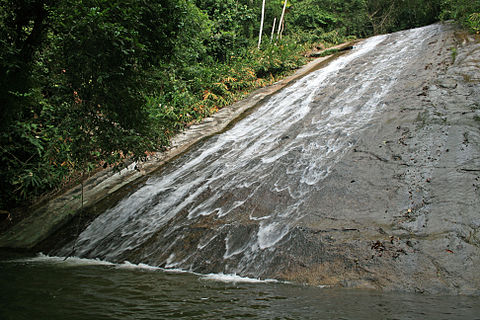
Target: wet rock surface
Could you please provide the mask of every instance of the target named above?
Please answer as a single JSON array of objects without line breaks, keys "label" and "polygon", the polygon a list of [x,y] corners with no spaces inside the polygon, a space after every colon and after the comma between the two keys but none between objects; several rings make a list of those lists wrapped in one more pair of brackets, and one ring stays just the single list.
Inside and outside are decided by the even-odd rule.
[{"label": "wet rock surface", "polygon": [[[335,57],[331,55],[316,59],[298,69],[295,73],[283,79],[272,85],[257,90],[243,100],[223,109],[175,136],[168,150],[155,153],[142,163],[131,163],[119,172],[114,168],[99,171],[86,179],[83,185],[78,185],[47,201],[27,209],[19,215],[28,217],[11,227],[0,231],[0,248],[19,250],[45,250],[51,247],[70,241],[72,236],[78,234],[79,224],[81,229],[99,214],[128,194],[149,176],[170,161],[177,157],[202,140],[226,130],[251,110],[268,98],[293,82],[326,64]],[[331,48],[341,50],[345,47],[350,47],[355,41],[333,47]]]},{"label": "wet rock surface", "polygon": [[[449,294],[480,294],[480,42],[472,36],[462,35],[451,25],[436,25],[370,39],[343,58],[294,84],[271,98],[231,129],[203,141],[187,152],[169,163],[90,224],[72,244],[52,246],[51,254],[98,258],[116,262],[127,261],[171,268],[180,268],[203,273],[236,273],[244,276],[282,279],[310,284]],[[457,47],[457,56],[453,63],[451,47]]]},{"label": "wet rock surface", "polygon": [[[400,79],[385,99],[386,109],[380,119],[362,135],[350,152],[336,166],[324,182],[324,186],[310,215],[306,215],[298,228],[312,237],[315,243],[328,248],[330,255],[320,255],[316,263],[318,270],[312,273],[312,262],[293,265],[285,277],[293,279],[305,277],[307,282],[319,283],[332,281],[347,286],[368,286],[386,289],[436,293],[480,294],[480,193],[479,189],[480,171],[480,124],[478,116],[480,112],[480,45],[478,39],[471,38],[461,43],[453,30],[429,41],[423,48],[423,57],[403,70]],[[457,46],[459,55],[453,64],[449,50]],[[338,268],[331,268],[332,263],[340,264]],[[326,261],[322,261],[322,256],[327,256]]]}]

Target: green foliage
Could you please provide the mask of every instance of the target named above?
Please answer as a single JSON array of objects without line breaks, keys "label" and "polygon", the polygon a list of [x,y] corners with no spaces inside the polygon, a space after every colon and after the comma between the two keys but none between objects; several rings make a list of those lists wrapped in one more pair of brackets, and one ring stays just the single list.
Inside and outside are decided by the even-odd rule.
[{"label": "green foliage", "polygon": [[0,8],[0,106],[0,128],[4,130],[7,124],[17,116],[25,113],[23,106],[33,104],[32,96],[29,92],[30,88],[35,86],[35,79],[30,76],[34,67],[33,56],[37,48],[44,38],[43,32],[47,18],[47,14],[41,1],[27,0],[14,1],[12,0],[2,0]]},{"label": "green foliage", "polygon": [[459,22],[464,26],[475,32],[480,32],[480,1],[462,0],[442,0],[442,12],[440,16],[443,19],[454,19]]},{"label": "green foliage", "polygon": [[[369,35],[395,31],[428,24],[436,21],[440,10],[440,0],[350,0],[346,1],[332,0],[321,1],[315,0],[298,0],[293,3],[290,15],[286,19],[294,33],[302,35],[303,41],[323,41],[325,34],[336,35],[340,40],[347,36],[355,36],[364,37]],[[330,43],[337,43],[334,39]]]},{"label": "green foliage", "polygon": [[298,52],[304,51],[304,47],[296,43],[296,41],[290,38],[285,38],[273,44],[271,43],[265,44],[260,51],[256,50],[251,51],[252,57],[252,65],[258,78],[263,78],[270,75],[275,76],[281,75],[285,72],[295,69],[304,63],[304,59]]},{"label": "green foliage", "polygon": [[305,31],[318,32],[325,32],[331,31],[339,20],[337,15],[333,12],[329,11],[323,3],[313,0],[307,0],[296,3],[294,7],[295,9],[289,17],[289,20],[294,27]]},{"label": "green foliage", "polygon": [[368,0],[368,12],[373,31],[376,34],[396,31],[404,29],[426,25],[436,21],[440,12],[440,0]]},{"label": "green foliage", "polygon": [[170,129],[174,132],[199,120],[240,99],[253,90],[275,81],[283,75],[303,64],[305,59],[302,54],[305,48],[297,44],[291,39],[287,38],[275,44],[264,44],[261,51],[253,47],[240,54],[234,54],[230,56],[228,63],[204,63],[196,64],[194,68],[183,68],[181,75],[172,71],[162,80],[164,86],[149,98],[152,106],[150,113],[154,117],[166,118],[176,121],[176,126]]},{"label": "green foliage", "polygon": [[480,33],[480,13],[476,12],[477,13],[472,13],[468,18],[468,22],[470,29],[477,33]]},{"label": "green foliage", "polygon": [[0,158],[5,165],[0,174],[2,180],[0,206],[5,208],[25,199],[30,199],[60,184],[74,172],[85,172],[99,165],[112,165],[120,163],[126,156],[135,159],[145,158],[145,153],[165,146],[175,127],[177,119],[172,119],[153,108],[150,92],[162,85],[159,75],[168,66],[175,65],[180,67],[196,63],[205,56],[204,40],[209,36],[209,22],[206,16],[188,0],[141,1],[137,0],[120,1],[100,0],[63,1],[33,0],[3,0],[0,4],[1,33],[0,42],[0,98],[2,106],[0,144]]},{"label": "green foliage", "polygon": [[160,150],[167,146],[172,135],[187,126],[242,98],[254,89],[271,83],[304,63],[303,53],[310,45],[320,43],[327,47],[344,41],[350,37],[360,37],[432,23],[440,14],[443,19],[455,18],[476,32],[480,31],[480,2],[467,0],[288,0],[285,16],[283,38],[269,43],[273,20],[277,18],[276,34],[284,0],[270,0],[266,2],[265,35],[260,51],[256,47],[260,18],[261,0],[6,0],[0,0],[0,160],[4,164],[0,174],[0,209],[16,205],[63,185],[71,178],[98,167],[121,164],[125,158],[142,159],[151,151]]},{"label": "green foliage", "polygon": [[[363,36],[369,34],[369,24],[367,12],[367,5],[365,0],[350,0],[346,1],[330,0],[324,1],[310,0],[296,1],[292,7],[291,14],[286,18],[289,24],[289,28],[293,29],[295,33],[302,35],[302,40],[309,42],[323,41],[330,36],[327,42],[334,44],[339,42],[339,40],[348,35]],[[331,37],[335,35],[337,39]]]},{"label": "green foliage", "polygon": [[237,0],[196,0],[196,5],[207,13],[212,22],[212,31],[210,37],[206,43],[209,53],[215,60],[224,62],[228,60],[231,55],[236,53],[240,49],[247,49],[249,41],[253,36],[253,31],[255,23],[256,17],[254,13],[255,10],[246,4],[242,4]]},{"label": "green foliage", "polygon": [[451,47],[450,50],[451,51],[452,63],[454,63],[456,59],[458,53],[456,48],[455,47]]}]

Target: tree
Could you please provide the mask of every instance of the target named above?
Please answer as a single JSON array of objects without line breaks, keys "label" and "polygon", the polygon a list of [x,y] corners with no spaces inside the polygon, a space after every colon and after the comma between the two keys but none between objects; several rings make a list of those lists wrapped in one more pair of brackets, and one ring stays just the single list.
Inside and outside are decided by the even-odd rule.
[{"label": "tree", "polygon": [[255,39],[256,33],[254,33],[258,25],[256,21],[258,16],[254,13],[258,10],[250,0],[196,0],[195,4],[208,15],[211,22],[211,32],[210,37],[206,42],[208,55],[218,62],[223,62],[228,61],[231,56],[245,50],[251,44],[251,40]]},{"label": "tree", "polygon": [[259,50],[261,44],[262,36],[264,22],[265,8],[265,0],[263,0],[262,3],[261,17],[260,28],[259,35],[258,46],[257,46]]},{"label": "tree", "polygon": [[49,1],[37,0],[21,0],[17,1],[9,0],[2,0],[0,10],[0,104],[2,107],[0,111],[0,129],[5,130],[14,118],[24,111],[22,107],[30,102],[29,92],[31,87],[35,86],[34,79],[30,76],[34,67],[33,56],[37,53],[43,42],[48,22],[48,14],[45,7]]},{"label": "tree", "polygon": [[368,0],[368,6],[369,18],[371,22],[373,30],[375,34],[395,31],[425,25],[437,21],[440,10],[440,0],[396,0],[392,1],[388,0]]},{"label": "tree", "polygon": [[284,25],[284,19],[285,13],[287,6],[287,0],[284,0],[284,2],[282,12],[279,23],[278,27],[277,36],[279,38],[281,38],[281,32],[283,31]]},{"label": "tree", "polygon": [[145,157],[145,152],[160,148],[168,142],[167,135],[173,125],[161,117],[153,117],[146,98],[152,90],[162,86],[163,73],[172,65],[180,66],[195,64],[205,51],[204,42],[209,34],[209,18],[188,0],[159,0],[155,1],[133,0],[63,0],[59,1],[39,0],[1,0],[0,5],[1,32],[0,45],[0,97],[2,105],[0,143],[0,158],[5,168],[0,172],[2,199],[0,205],[4,207],[20,199],[29,198],[57,185],[72,171],[81,172],[101,163],[113,164],[128,156],[134,159]]},{"label": "tree", "polygon": [[473,31],[480,32],[480,1],[460,0],[442,0],[441,3],[441,19],[454,19],[459,22],[464,26],[469,28]]}]

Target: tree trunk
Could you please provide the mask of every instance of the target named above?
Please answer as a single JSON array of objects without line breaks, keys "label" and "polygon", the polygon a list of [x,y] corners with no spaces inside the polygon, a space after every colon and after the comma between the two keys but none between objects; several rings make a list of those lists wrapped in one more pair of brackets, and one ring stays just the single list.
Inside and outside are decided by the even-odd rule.
[{"label": "tree trunk", "polygon": [[271,35],[270,42],[274,41],[273,40],[274,32],[275,30],[276,18],[274,18],[273,23]]},{"label": "tree trunk", "polygon": [[279,38],[282,39],[285,26],[285,20],[284,18],[281,25],[281,29],[280,33]]},{"label": "tree trunk", "polygon": [[277,37],[280,37],[281,29],[282,29],[282,25],[286,9],[287,4],[287,0],[284,0],[284,5],[282,11],[281,17],[279,22],[277,34]]},{"label": "tree trunk", "polygon": [[261,42],[262,38],[263,28],[264,21],[265,7],[265,1],[267,0],[263,0],[262,4],[261,21],[259,34],[258,49],[260,49]]}]

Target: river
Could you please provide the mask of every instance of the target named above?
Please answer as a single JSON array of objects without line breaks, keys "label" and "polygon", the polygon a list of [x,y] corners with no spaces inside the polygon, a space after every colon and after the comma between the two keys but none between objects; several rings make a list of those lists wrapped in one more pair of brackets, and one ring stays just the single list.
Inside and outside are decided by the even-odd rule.
[{"label": "river", "polygon": [[372,290],[322,288],[269,280],[260,280],[224,275],[198,275],[184,272],[166,271],[144,265],[116,264],[94,260],[72,258],[66,259],[43,256],[24,258],[3,256],[4,261],[0,261],[0,290],[2,297],[0,304],[0,319],[5,320],[106,319],[274,319],[414,319],[435,320],[480,319],[480,303],[476,297],[423,295],[415,294],[383,293]]},{"label": "river", "polygon": [[[74,225],[69,226],[81,232],[72,242],[65,244],[61,237],[50,239],[44,255],[33,257],[3,255],[0,263],[1,319],[162,319],[166,318],[209,319],[215,318],[302,319],[480,319],[480,216],[480,138],[478,122],[480,118],[480,43],[473,36],[461,35],[455,27],[447,24],[434,25],[370,38],[358,43],[352,51],[342,55],[271,96],[224,132],[203,140],[144,180],[126,188],[125,197],[111,201],[107,210],[95,213],[96,218],[82,229]],[[457,48],[454,60],[451,48]]]}]

